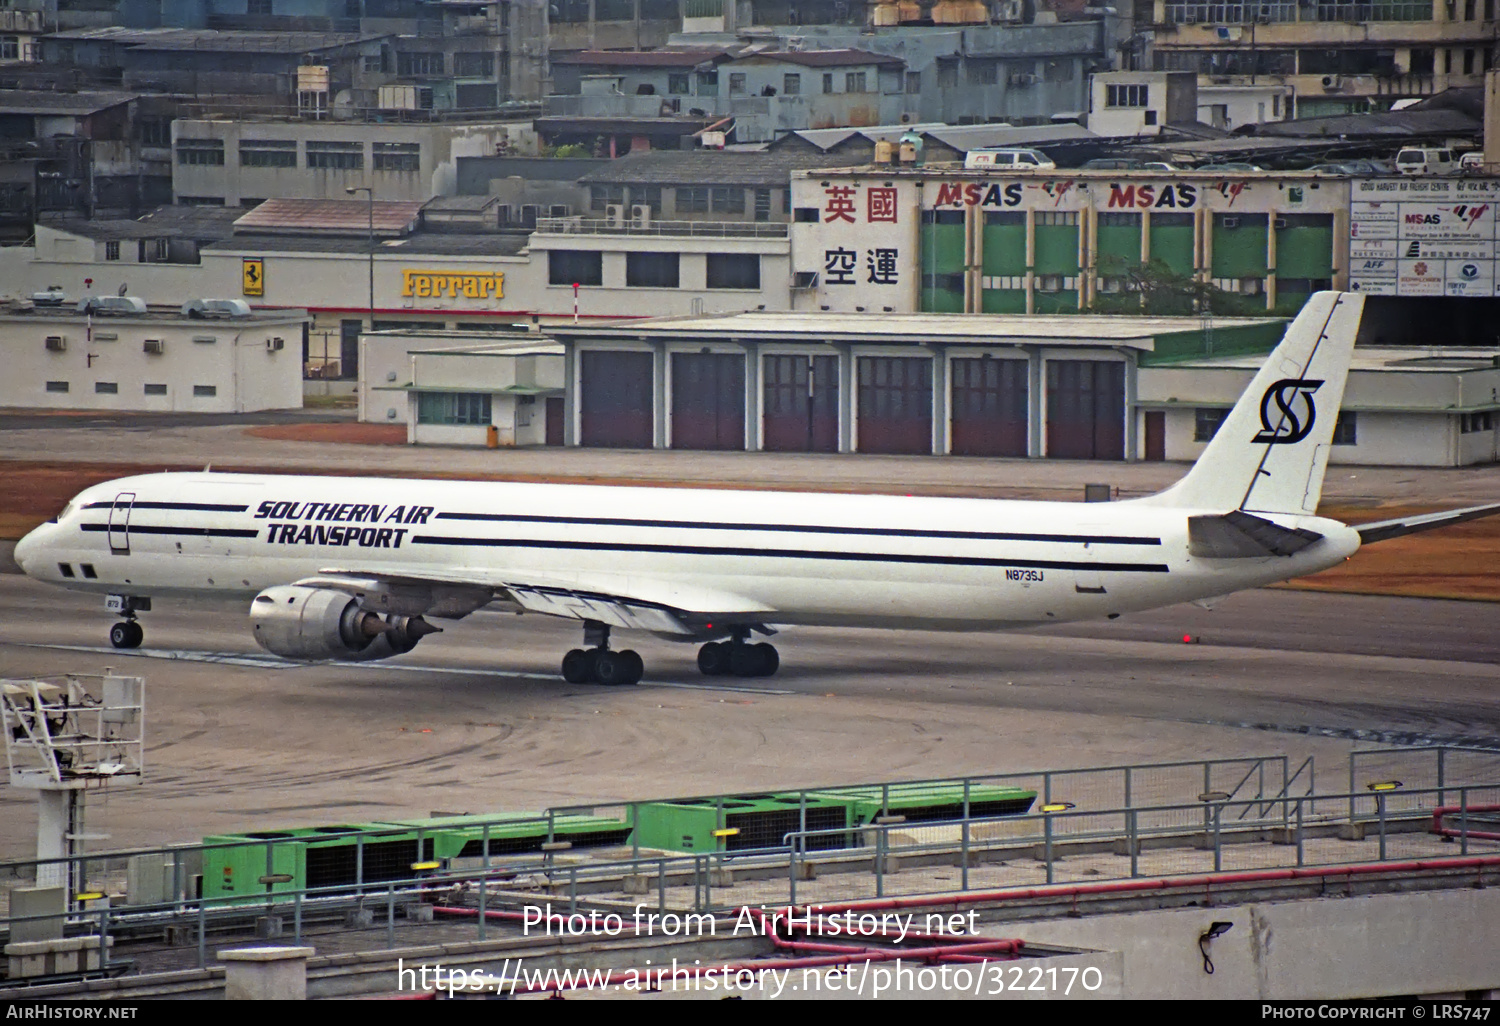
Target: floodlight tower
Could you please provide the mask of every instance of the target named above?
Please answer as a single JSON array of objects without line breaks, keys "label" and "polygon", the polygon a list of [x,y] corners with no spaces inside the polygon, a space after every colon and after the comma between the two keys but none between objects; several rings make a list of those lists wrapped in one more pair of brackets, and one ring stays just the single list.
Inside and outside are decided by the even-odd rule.
[{"label": "floodlight tower", "polygon": [[36,789],[39,802],[37,837],[38,886],[65,886],[69,911],[76,907],[84,881],[79,878],[78,862],[63,861],[83,852],[81,842],[98,838],[84,831],[85,792],[103,788],[117,780],[140,784],[143,772],[144,681],[139,677],[113,675],[107,671],[104,676],[71,674],[58,677],[0,680],[0,720],[3,724],[11,787]]}]

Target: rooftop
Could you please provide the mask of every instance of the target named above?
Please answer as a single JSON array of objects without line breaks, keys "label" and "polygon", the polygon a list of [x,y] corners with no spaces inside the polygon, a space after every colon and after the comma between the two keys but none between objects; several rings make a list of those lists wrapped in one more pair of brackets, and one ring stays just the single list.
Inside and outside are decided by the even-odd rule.
[{"label": "rooftop", "polygon": [[[525,234],[487,233],[456,233],[417,231],[400,238],[383,240],[377,243],[375,255],[414,256],[515,256],[526,249],[529,237]],[[233,237],[209,244],[204,249],[217,252],[246,253],[314,253],[367,255],[370,251],[367,238],[364,234],[308,236],[289,234],[236,233]]]},{"label": "rooftop", "polygon": [[197,206],[184,207],[166,206],[149,213],[138,219],[89,219],[73,218],[41,222],[44,226],[96,241],[113,241],[169,237],[192,238],[204,241],[226,238],[233,234],[233,221],[243,213],[238,208]]},{"label": "rooftop", "polygon": [[742,59],[755,59],[789,63],[812,68],[879,65],[904,66],[906,62],[902,58],[855,49],[828,49],[824,50],[783,51],[767,51],[743,54]]},{"label": "rooftop", "polygon": [[[171,322],[207,327],[222,323],[229,326],[256,323],[280,324],[289,321],[304,321],[309,317],[306,310],[282,308],[260,309],[252,308],[249,317],[219,318],[184,317],[180,305],[151,304],[145,314],[112,314],[106,310],[94,310],[93,319],[94,330],[106,330],[107,324],[156,324]],[[30,308],[14,303],[0,304],[0,320],[23,320],[42,319],[51,321],[84,323],[89,315],[77,311],[77,304],[87,296],[81,293],[60,306],[38,306]],[[184,302],[198,297],[186,296]]]},{"label": "rooftop", "polygon": [[298,53],[327,49],[385,38],[385,34],[306,32],[221,31],[205,29],[156,28],[141,29],[113,27],[66,30],[45,35],[43,39],[51,40],[111,43],[131,48],[160,51],[180,51]]},{"label": "rooftop", "polygon": [[[1448,373],[1500,369],[1500,347],[1400,347],[1359,345],[1354,350],[1350,371],[1414,372],[1419,373]],[[1240,355],[1236,356],[1191,358],[1174,362],[1172,368],[1212,369],[1258,371],[1264,363],[1264,355]]]},{"label": "rooftop", "polygon": [[85,115],[130,102],[138,97],[138,93],[113,91],[65,92],[0,89],[0,112],[12,115]]},{"label": "rooftop", "polygon": [[559,55],[552,60],[554,64],[565,65],[569,64],[600,67],[634,67],[639,68],[660,67],[693,68],[703,64],[729,59],[733,55],[724,48],[640,51],[591,50]]},{"label": "rooftop", "polygon": [[234,222],[236,232],[289,233],[323,232],[350,235],[373,232],[377,236],[406,235],[415,228],[423,203],[419,201],[372,200],[363,197],[346,200],[274,199],[266,200]]},{"label": "rooftop", "polygon": [[770,338],[808,342],[818,341],[915,343],[928,342],[982,346],[999,344],[1094,345],[1121,345],[1145,351],[1155,350],[1155,338],[1161,335],[1283,322],[1283,318],[1197,318],[1081,315],[1038,316],[981,314],[886,313],[751,313],[660,319],[634,322],[628,325],[547,326],[546,333],[563,338],[609,336],[642,339],[652,336]]},{"label": "rooftop", "polygon": [[820,154],[790,149],[753,152],[701,149],[689,151],[673,151],[661,150],[630,154],[580,177],[580,184],[596,183],[654,185],[706,185],[786,186],[792,172],[830,166],[847,166],[855,162]]}]

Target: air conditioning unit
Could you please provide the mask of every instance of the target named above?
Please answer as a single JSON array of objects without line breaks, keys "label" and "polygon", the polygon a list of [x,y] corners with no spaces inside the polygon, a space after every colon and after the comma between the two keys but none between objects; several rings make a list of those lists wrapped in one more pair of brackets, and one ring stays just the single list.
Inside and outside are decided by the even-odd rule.
[{"label": "air conditioning unit", "polygon": [[45,340],[45,348],[49,351],[58,352],[62,352],[66,350],[66,339],[62,336],[48,336]]},{"label": "air conditioning unit", "polygon": [[1321,82],[1322,87],[1327,91],[1333,91],[1341,89],[1344,85],[1342,76],[1336,75],[1328,75],[1322,77]]},{"label": "air conditioning unit", "polygon": [[240,318],[249,317],[252,311],[250,305],[244,299],[217,299],[206,298],[189,300],[181,308],[181,316],[192,319],[219,318]]},{"label": "air conditioning unit", "polygon": [[1225,229],[1237,229],[1239,226],[1239,217],[1226,216],[1222,220],[1221,227]]},{"label": "air conditioning unit", "polygon": [[1258,278],[1245,278],[1240,279],[1238,292],[1244,295],[1258,295],[1262,294],[1264,284],[1262,280]]},{"label": "air conditioning unit", "polygon": [[650,226],[651,220],[651,207],[647,204],[636,204],[631,207],[631,217],[632,223],[639,227],[645,228]]},{"label": "air conditioning unit", "polygon": [[164,352],[164,341],[157,339],[148,339],[143,341],[143,352],[152,355],[162,355]]},{"label": "air conditioning unit", "polygon": [[1009,76],[1008,80],[1008,84],[1012,86],[1027,87],[1033,85],[1039,80],[1038,76],[1032,73],[1014,73]]},{"label": "air conditioning unit", "polygon": [[285,340],[281,337],[274,337],[266,339],[266,347],[269,352],[275,352],[282,351],[285,347]]},{"label": "air conditioning unit", "polygon": [[605,219],[610,227],[619,227],[623,226],[625,215],[625,209],[623,205],[615,204],[606,205],[605,212]]},{"label": "air conditioning unit", "polygon": [[792,276],[791,289],[796,290],[809,290],[814,289],[818,286],[819,278],[819,271],[795,271]]}]

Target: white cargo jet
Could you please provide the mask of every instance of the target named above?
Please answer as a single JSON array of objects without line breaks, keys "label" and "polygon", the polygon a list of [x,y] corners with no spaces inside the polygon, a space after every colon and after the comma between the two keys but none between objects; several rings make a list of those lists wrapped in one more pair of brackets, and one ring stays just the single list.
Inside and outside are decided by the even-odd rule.
[{"label": "white cargo jet", "polygon": [[164,473],[127,478],[88,488],[16,546],[15,559],[35,579],[108,596],[107,607],[122,616],[109,635],[114,646],[133,649],[144,637],[136,616],[157,597],[244,595],[256,642],[276,655],[299,660],[368,660],[406,653],[436,628],[428,619],[459,618],[490,605],[582,620],[585,647],[566,653],[561,674],[572,683],[634,684],[644,672],[640,655],[608,647],[612,627],[702,644],[697,663],[704,674],[770,675],[780,663],[773,645],[748,641],[780,624],[984,631],[1114,616],[1300,577],[1338,564],[1367,542],[1500,512],[1499,504],[1353,528],[1315,514],[1363,302],[1361,296],[1326,292],[1312,297],[1189,473],[1171,489],[1146,498],[1095,504],[995,500],[209,473]]}]

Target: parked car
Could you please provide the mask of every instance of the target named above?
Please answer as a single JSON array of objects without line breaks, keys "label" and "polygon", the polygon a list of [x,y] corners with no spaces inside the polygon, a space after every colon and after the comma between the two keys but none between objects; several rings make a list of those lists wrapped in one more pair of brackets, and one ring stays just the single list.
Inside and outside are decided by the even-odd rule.
[{"label": "parked car", "polygon": [[1194,170],[1221,173],[1258,172],[1266,169],[1256,165],[1240,162],[1226,162],[1201,165]]},{"label": "parked car", "polygon": [[1080,166],[1080,170],[1136,170],[1143,168],[1143,162],[1137,159],[1123,158],[1097,158],[1085,162]]},{"label": "parked car", "polygon": [[1309,172],[1328,175],[1353,176],[1362,173],[1351,163],[1321,163],[1308,168]]},{"label": "parked car", "polygon": [[1174,173],[1179,171],[1184,170],[1166,162],[1147,162],[1142,165],[1141,169],[1146,171]]},{"label": "parked car", "polygon": [[990,167],[1015,170],[1055,170],[1057,165],[1041,151],[1026,149],[995,148],[970,150],[967,154],[965,162],[966,168],[981,168]]},{"label": "parked car", "polygon": [[1459,173],[1467,175],[1474,174],[1482,174],[1486,171],[1483,151],[1472,151],[1461,155],[1459,162]]},{"label": "parked car", "polygon": [[1452,151],[1447,149],[1412,147],[1406,147],[1398,152],[1395,161],[1396,171],[1403,175],[1449,175],[1458,171],[1458,159]]}]

